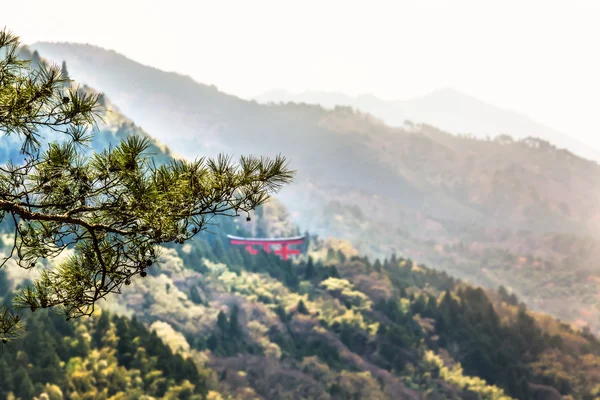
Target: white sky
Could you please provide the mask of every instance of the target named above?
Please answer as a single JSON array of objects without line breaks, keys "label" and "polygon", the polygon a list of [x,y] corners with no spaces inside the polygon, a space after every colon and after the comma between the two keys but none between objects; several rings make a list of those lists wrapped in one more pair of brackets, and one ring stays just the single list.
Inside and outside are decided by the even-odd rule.
[{"label": "white sky", "polygon": [[437,0],[388,1],[280,0],[201,1],[65,0],[3,0],[0,9],[0,24],[20,35],[25,43],[40,41],[65,41],[91,43],[115,50],[145,64],[190,75],[200,82],[212,84],[229,93],[247,97],[272,89],[341,91],[352,95],[370,93],[383,98],[404,99],[445,87],[452,87],[494,104],[525,113],[539,121],[600,148],[599,96],[600,92],[600,0],[535,1]]}]

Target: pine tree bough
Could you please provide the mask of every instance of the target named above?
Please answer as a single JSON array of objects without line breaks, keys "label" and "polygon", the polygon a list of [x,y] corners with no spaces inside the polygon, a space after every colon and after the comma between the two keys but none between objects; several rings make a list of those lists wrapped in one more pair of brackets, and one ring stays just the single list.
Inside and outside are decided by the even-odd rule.
[{"label": "pine tree bough", "polygon": [[[89,132],[102,112],[98,105],[99,97],[73,87],[58,67],[48,67],[42,62],[34,66],[16,56],[17,38],[3,30],[0,36],[0,133],[22,137],[21,159],[0,167],[0,217],[3,226],[10,226],[13,233],[11,250],[0,265],[0,269],[11,258],[22,268],[35,268],[40,259],[55,258],[66,250],[72,250],[56,267],[41,269],[39,279],[15,296],[13,305],[34,310],[59,306],[68,318],[91,314],[97,301],[112,293],[117,293],[136,275],[146,276],[146,269],[157,261],[160,244],[170,242],[183,243],[205,229],[211,218],[218,215],[232,216],[247,215],[293,178],[294,172],[289,169],[285,158],[243,157],[236,163],[228,156],[220,155],[215,159],[203,158],[193,161],[174,160],[167,164],[157,166],[148,154],[149,139],[130,136],[114,147],[95,154],[88,145],[93,136]],[[5,307],[0,313],[0,340],[6,341],[13,338],[20,321],[19,316]],[[45,141],[47,135],[59,132],[59,140]]]}]

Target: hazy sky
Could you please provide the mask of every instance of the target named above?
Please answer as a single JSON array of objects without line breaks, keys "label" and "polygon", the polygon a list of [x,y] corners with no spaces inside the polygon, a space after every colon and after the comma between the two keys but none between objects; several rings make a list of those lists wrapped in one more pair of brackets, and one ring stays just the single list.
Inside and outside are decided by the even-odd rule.
[{"label": "hazy sky", "polygon": [[352,95],[370,93],[383,98],[404,99],[445,87],[452,87],[494,104],[522,112],[541,122],[600,147],[600,101],[600,0],[533,1],[436,0],[390,1],[277,0],[203,1],[62,0],[45,1],[19,0],[3,2],[0,14],[0,26],[7,26],[29,43],[37,41],[66,41],[90,43],[113,49],[145,64],[190,75],[200,82],[212,84],[227,92],[247,97],[272,89],[341,91]]}]

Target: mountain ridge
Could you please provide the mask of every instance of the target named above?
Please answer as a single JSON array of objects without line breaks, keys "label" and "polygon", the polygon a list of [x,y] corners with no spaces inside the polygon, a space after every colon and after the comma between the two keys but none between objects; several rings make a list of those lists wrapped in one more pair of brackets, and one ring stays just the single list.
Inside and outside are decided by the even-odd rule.
[{"label": "mountain ridge", "polygon": [[288,207],[295,223],[316,234],[349,240],[364,254],[386,257],[393,252],[410,255],[472,283],[489,287],[508,286],[532,308],[549,312],[566,320],[590,324],[594,330],[600,329],[600,295],[597,285],[592,284],[598,277],[596,262],[600,241],[600,166],[556,147],[546,141],[532,138],[517,140],[507,137],[486,140],[454,135],[427,124],[409,124],[402,127],[390,127],[377,118],[351,107],[336,107],[330,111],[318,105],[288,103],[264,105],[223,93],[213,86],[195,83],[191,78],[147,68],[116,53],[107,53],[91,46],[63,45],[45,45],[43,52],[56,61],[66,60],[72,75],[106,93],[129,116],[184,156],[213,155],[219,151],[236,154],[285,154],[298,172],[296,182],[283,190],[279,197]]},{"label": "mountain ridge", "polygon": [[[324,92],[313,90],[297,93],[280,89],[276,89],[251,97],[261,103],[276,102],[298,102],[312,104],[319,104],[327,108],[332,108],[338,105],[352,106],[372,114],[393,126],[403,126],[405,120],[433,125],[456,134],[471,134],[479,138],[492,137],[505,134],[520,139],[528,137],[538,137],[559,147],[567,149],[583,157],[600,162],[600,151],[574,137],[567,135],[534,120],[526,114],[505,108],[499,107],[453,88],[446,87],[418,96],[403,100],[384,100],[371,94],[362,94],[355,96],[350,96],[340,92]],[[473,122],[474,117],[478,112],[483,114],[488,121]]]},{"label": "mountain ridge", "polygon": [[[349,398],[370,400],[479,398],[487,400],[558,398],[562,395],[588,399],[598,394],[600,342],[585,330],[579,330],[547,316],[532,313],[507,289],[482,290],[406,258],[393,256],[371,261],[344,243],[327,242],[309,233],[308,254],[292,263],[261,251],[254,257],[239,247],[227,246],[225,234],[256,235],[259,230],[272,234],[290,234],[294,230],[284,207],[269,202],[257,210],[253,224],[239,225],[239,220],[220,218],[213,233],[201,232],[194,241],[182,246],[173,244],[162,247],[160,264],[149,267],[147,277],[133,280],[118,297],[112,296],[104,306],[118,314],[132,315],[131,319],[100,314],[71,324],[57,318],[49,320],[38,312],[14,359],[0,353],[0,391],[11,399],[13,389],[20,397],[61,398],[142,398],[144,393],[167,400],[185,398],[192,400],[299,398],[343,400]],[[396,147],[426,156],[439,147],[437,154],[452,154],[452,146],[497,146],[487,142],[459,141],[428,126],[416,137],[372,121],[368,116],[343,108],[323,117],[318,108],[276,108],[279,113],[293,112],[292,121],[319,113],[318,124],[329,127],[321,133],[357,140],[377,128],[376,134],[402,137],[409,147]],[[95,146],[99,148],[108,140],[145,132],[115,110],[108,125],[101,128]],[[504,144],[535,158],[561,155],[574,164],[587,162],[534,141]],[[0,296],[5,300],[12,288],[24,283],[31,275],[15,276],[0,269]],[[359,207],[339,205],[351,214],[351,221],[362,223],[366,217]],[[419,158],[407,160],[407,175],[428,166]],[[13,378],[7,365],[18,365],[18,374]],[[396,227],[408,229],[419,227],[403,221]],[[351,142],[348,147],[366,145],[374,140]],[[334,205],[327,210],[332,220],[339,210]],[[6,252],[11,245],[0,241],[0,249]],[[169,154],[157,147],[161,157],[170,158]],[[47,374],[50,365],[54,374]]]}]

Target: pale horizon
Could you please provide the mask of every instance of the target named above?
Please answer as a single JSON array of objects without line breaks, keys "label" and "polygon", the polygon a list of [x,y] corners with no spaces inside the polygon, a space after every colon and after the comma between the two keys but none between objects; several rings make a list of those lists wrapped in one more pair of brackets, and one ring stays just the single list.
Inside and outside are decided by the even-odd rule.
[{"label": "pale horizon", "polygon": [[527,115],[532,119],[600,149],[600,122],[595,118],[600,90],[600,57],[594,50],[600,31],[600,3],[592,1],[508,1],[498,5],[479,1],[372,1],[368,2],[316,1],[196,2],[176,0],[168,3],[153,1],[107,1],[96,3],[68,0],[54,1],[51,8],[38,0],[5,4],[0,23],[22,37],[24,43],[47,42],[87,43],[115,51],[143,64],[191,76],[196,81],[217,86],[222,91],[247,99],[271,90],[282,89],[295,93],[307,91],[340,92],[351,96],[372,95],[384,100],[406,100],[445,88],[452,88],[490,104]]}]

